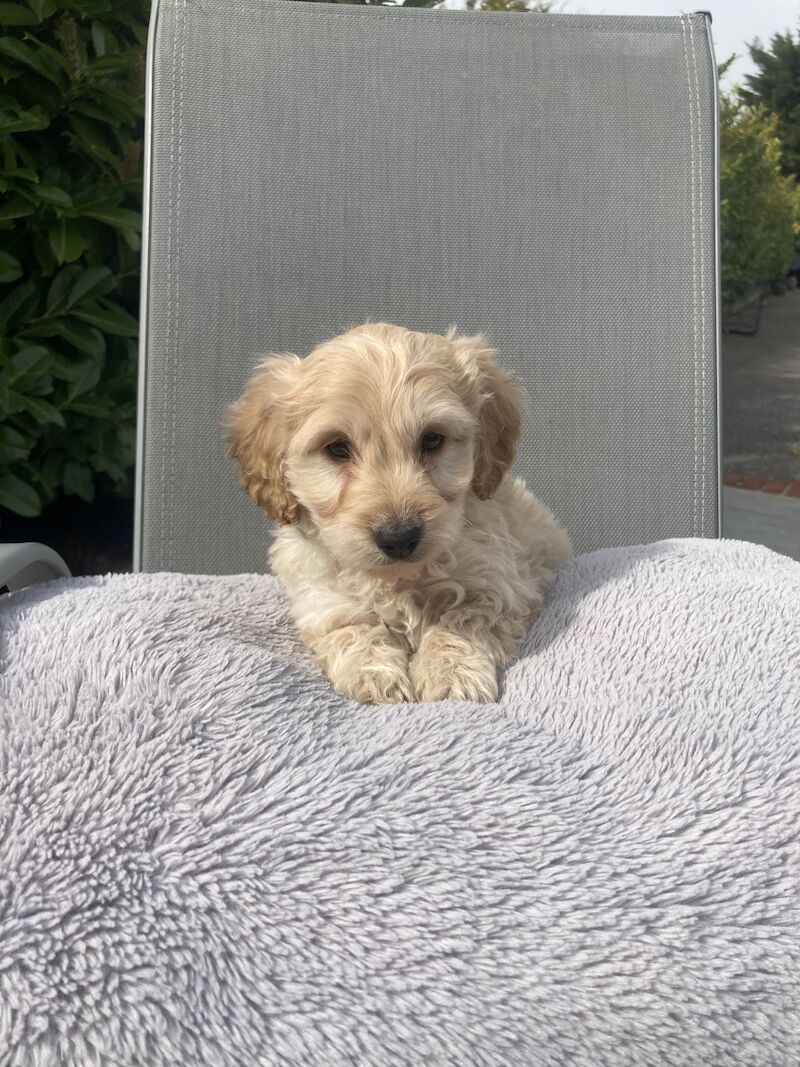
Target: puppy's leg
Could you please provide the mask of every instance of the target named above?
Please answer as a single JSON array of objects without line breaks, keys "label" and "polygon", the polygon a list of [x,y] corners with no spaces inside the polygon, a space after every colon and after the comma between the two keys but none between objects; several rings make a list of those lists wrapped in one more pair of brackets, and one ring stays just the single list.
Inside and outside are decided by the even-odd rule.
[{"label": "puppy's leg", "polygon": [[369,704],[400,703],[413,700],[413,689],[408,676],[408,648],[380,622],[351,624],[322,634],[303,634],[334,688],[338,691],[362,703]]},{"label": "puppy's leg", "polygon": [[533,614],[530,610],[513,617],[506,616],[499,620],[481,612],[480,608],[466,602],[446,612],[423,632],[418,649],[410,661],[409,672],[417,700],[429,701],[451,699],[466,700],[479,703],[496,701],[498,694],[497,668],[505,665],[513,658]]}]

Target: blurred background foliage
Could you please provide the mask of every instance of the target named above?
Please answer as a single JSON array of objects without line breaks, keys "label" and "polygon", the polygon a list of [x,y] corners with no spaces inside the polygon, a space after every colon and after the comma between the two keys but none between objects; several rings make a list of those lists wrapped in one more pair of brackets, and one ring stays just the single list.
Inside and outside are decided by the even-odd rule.
[{"label": "blurred background foliage", "polygon": [[119,494],[130,494],[134,456],[136,339],[141,218],[144,52],[149,4],[146,0],[30,0],[26,3],[0,3],[0,133],[2,140],[0,223],[0,506],[29,517],[64,493],[92,500],[97,484]]},{"label": "blurred background foliage", "polygon": [[730,308],[760,287],[780,288],[793,256],[795,239],[800,236],[800,189],[794,175],[783,173],[783,148],[778,133],[778,117],[760,104],[747,104],[740,91],[735,90],[722,95],[720,109],[720,160],[721,282],[723,305]]},{"label": "blurred background foliage", "polygon": [[[0,3],[0,134],[2,145],[0,180],[0,513],[31,517],[71,500],[131,496],[134,461],[136,353],[141,218],[144,63],[149,0],[29,0]],[[774,38],[769,48],[750,47],[758,70],[745,87],[723,97],[721,117],[723,300],[728,306],[786,273],[800,212],[796,180],[800,123],[800,43],[790,33]],[[468,9],[535,12],[558,8],[546,0],[467,0]],[[406,6],[433,7],[437,0],[406,0]],[[368,4],[371,0],[333,0]]]}]

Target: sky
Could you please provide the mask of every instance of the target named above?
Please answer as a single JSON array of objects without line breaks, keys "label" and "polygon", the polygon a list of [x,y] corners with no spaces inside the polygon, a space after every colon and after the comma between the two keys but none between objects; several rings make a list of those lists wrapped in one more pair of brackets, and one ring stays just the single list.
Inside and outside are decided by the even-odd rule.
[{"label": "sky", "polygon": [[709,10],[712,15],[712,32],[717,60],[720,64],[734,52],[740,57],[722,81],[723,88],[728,88],[754,70],[747,49],[747,43],[758,37],[762,44],[768,44],[773,34],[790,29],[796,33],[800,24],[800,0],[696,0],[695,4],[677,3],[672,0],[568,0],[556,6],[569,13],[604,14],[661,15],[679,14],[699,10]]}]

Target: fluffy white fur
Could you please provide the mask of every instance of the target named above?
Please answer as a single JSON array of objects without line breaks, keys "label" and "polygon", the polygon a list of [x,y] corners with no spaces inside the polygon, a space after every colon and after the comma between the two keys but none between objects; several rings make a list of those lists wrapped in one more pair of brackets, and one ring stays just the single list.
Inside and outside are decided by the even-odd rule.
[{"label": "fluffy white fur", "polygon": [[[366,704],[454,698],[486,703],[498,697],[498,668],[508,664],[540,607],[554,572],[571,554],[569,539],[549,511],[519,480],[507,476],[521,431],[521,397],[515,382],[496,365],[483,338],[419,333],[386,324],[367,324],[319,346],[305,359],[274,355],[261,364],[230,413],[229,442],[240,469],[242,486],[280,527],[271,549],[271,565],[290,595],[294,622],[336,689]],[[421,540],[408,559],[390,559],[376,543],[376,533],[397,522],[412,523],[421,530]]]}]

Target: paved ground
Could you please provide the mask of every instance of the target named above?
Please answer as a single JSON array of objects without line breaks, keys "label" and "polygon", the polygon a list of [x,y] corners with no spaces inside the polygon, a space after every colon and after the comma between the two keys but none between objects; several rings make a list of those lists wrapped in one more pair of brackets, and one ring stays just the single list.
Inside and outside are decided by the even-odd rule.
[{"label": "paved ground", "polygon": [[768,297],[761,319],[760,327],[755,337],[723,333],[722,342],[723,466],[725,471],[743,474],[756,473],[771,479],[800,481],[800,288],[778,297]]},{"label": "paved ground", "polygon": [[768,297],[758,331],[754,336],[722,334],[723,461],[724,477],[722,536],[762,543],[778,552],[800,560],[800,290],[794,290],[781,297]]},{"label": "paved ground", "polygon": [[722,532],[724,537],[753,542],[765,545],[775,551],[800,561],[800,499],[725,486],[723,490]]}]

